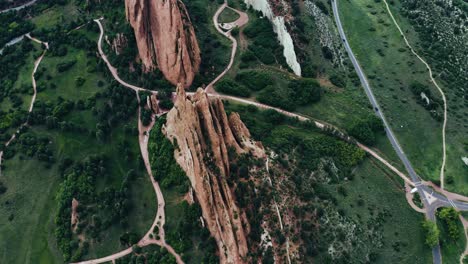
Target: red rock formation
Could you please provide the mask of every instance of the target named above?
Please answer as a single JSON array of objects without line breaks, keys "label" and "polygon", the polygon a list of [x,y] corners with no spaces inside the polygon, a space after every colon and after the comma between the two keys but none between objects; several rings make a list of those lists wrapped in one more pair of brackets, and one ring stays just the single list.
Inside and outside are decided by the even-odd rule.
[{"label": "red rock formation", "polygon": [[140,57],[144,65],[148,71],[158,67],[164,75],[168,81],[175,85],[179,83],[186,87],[190,86],[195,76],[198,71],[201,60],[200,55],[200,51],[193,27],[186,9],[183,3],[179,0],[125,0],[127,18],[134,30]]},{"label": "red rock formation", "polygon": [[250,133],[236,113],[227,118],[222,101],[218,98],[211,98],[200,88],[193,96],[187,97],[183,88],[179,86],[177,90],[177,96],[174,107],[167,115],[167,123],[162,130],[176,147],[175,158],[189,178],[201,207],[203,216],[212,235],[216,239],[220,254],[221,263],[245,263],[245,258],[248,250],[246,237],[249,227],[244,214],[236,204],[235,197],[227,182],[229,175],[229,162],[228,149],[232,147],[238,154],[251,152],[258,157],[265,157],[264,147],[250,139]]},{"label": "red rock formation", "polygon": [[127,39],[122,33],[118,33],[114,39],[112,41],[112,50],[118,55],[120,54],[127,45],[128,40]]}]

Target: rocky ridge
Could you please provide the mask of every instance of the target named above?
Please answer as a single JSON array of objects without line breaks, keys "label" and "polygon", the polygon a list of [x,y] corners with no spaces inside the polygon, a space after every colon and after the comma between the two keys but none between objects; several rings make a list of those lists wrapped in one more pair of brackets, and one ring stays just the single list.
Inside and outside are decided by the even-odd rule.
[{"label": "rocky ridge", "polygon": [[127,18],[134,30],[140,57],[146,71],[150,71],[159,68],[169,82],[175,85],[180,83],[185,87],[189,87],[199,69],[201,60],[200,55],[200,51],[192,23],[185,6],[180,0],[125,0]]},{"label": "rocky ridge", "polygon": [[246,238],[250,228],[245,212],[238,207],[234,193],[228,185],[227,179],[230,175],[229,153],[233,151],[238,154],[250,152],[257,157],[265,157],[264,147],[258,142],[253,141],[248,130],[241,120],[238,114],[233,113],[227,118],[222,101],[218,98],[211,98],[201,89],[191,96],[187,96],[183,88],[178,85],[175,105],[167,115],[167,122],[162,130],[175,147],[175,159],[186,173],[190,181],[196,197],[202,209],[202,214],[206,225],[217,242],[221,263],[245,263],[248,250]]}]

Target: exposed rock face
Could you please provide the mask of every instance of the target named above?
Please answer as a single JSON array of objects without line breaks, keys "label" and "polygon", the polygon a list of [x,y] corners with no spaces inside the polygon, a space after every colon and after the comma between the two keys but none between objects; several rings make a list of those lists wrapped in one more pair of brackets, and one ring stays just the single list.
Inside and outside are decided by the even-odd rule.
[{"label": "exposed rock face", "polygon": [[160,112],[159,103],[159,102],[156,95],[154,94],[150,95],[152,96],[147,97],[147,105],[152,111],[154,113],[158,114]]},{"label": "exposed rock face", "polygon": [[176,147],[175,157],[179,165],[183,168],[190,180],[196,196],[201,206],[206,225],[217,242],[220,254],[221,263],[245,263],[245,257],[248,251],[246,236],[249,229],[249,225],[244,214],[236,204],[235,198],[227,182],[229,175],[229,162],[228,149],[232,147],[238,154],[251,152],[258,157],[264,157],[265,153],[262,145],[250,139],[250,133],[240,119],[238,114],[231,114],[228,119],[222,101],[218,98],[211,98],[200,88],[193,96],[188,97],[182,87],[178,86],[177,98],[173,109],[168,113],[166,126],[162,130]]},{"label": "exposed rock face", "polygon": [[128,40],[127,39],[122,33],[118,33],[114,39],[112,41],[112,48],[117,55],[119,55],[127,45]]},{"label": "exposed rock face", "polygon": [[127,18],[134,30],[140,57],[144,65],[148,71],[158,67],[168,81],[175,85],[179,83],[186,87],[190,86],[199,68],[201,60],[200,55],[200,51],[193,27],[185,6],[180,0],[126,0],[126,14]]}]

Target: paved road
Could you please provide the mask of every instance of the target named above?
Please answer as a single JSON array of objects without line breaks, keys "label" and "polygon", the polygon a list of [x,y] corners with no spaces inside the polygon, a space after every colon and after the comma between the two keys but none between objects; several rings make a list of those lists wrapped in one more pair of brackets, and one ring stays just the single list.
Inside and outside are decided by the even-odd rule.
[{"label": "paved road", "polygon": [[[34,63],[34,67],[31,76],[33,88],[33,93],[28,111],[28,113],[27,120],[22,124],[20,126],[16,131],[4,145],[4,149],[9,146],[12,141],[16,139],[16,135],[19,134],[23,127],[27,126],[29,122],[29,118],[33,108],[36,98],[37,92],[36,85],[35,74],[38,68],[38,67],[45,55],[45,54],[49,47],[47,42],[43,42],[35,38],[31,37],[29,33],[23,35],[21,39],[25,36],[34,41],[41,44],[45,45],[46,48],[41,55]],[[4,150],[0,151],[0,177],[2,172],[1,167]]]},{"label": "paved road", "polygon": [[[424,184],[414,170],[411,164],[402,149],[380,110],[380,108],[374,96],[366,78],[353,53],[347,42],[338,14],[336,3],[333,0],[333,10],[340,34],[344,40],[345,46],[351,58],[352,62],[365,89],[365,91],[371,102],[372,106],[376,109],[376,113],[383,121],[385,126],[385,130],[390,140],[398,155],[403,162],[410,176],[411,180],[403,176],[404,180],[417,188],[427,210],[428,219],[435,220],[435,210],[440,207],[448,207],[452,206],[460,210],[468,210],[468,203],[450,200],[445,196],[435,191]],[[223,99],[232,100],[247,104],[254,105],[260,108],[267,109],[271,109],[279,112],[291,117],[297,118],[301,121],[312,121],[317,127],[322,128],[327,127],[326,123],[303,116],[299,114],[293,113],[267,105],[251,101],[247,99],[224,95],[220,95],[208,90],[210,97],[218,96]],[[153,91],[131,85],[121,80],[115,68],[110,63],[102,50],[101,45],[103,34],[103,29],[99,19],[95,20],[101,30],[101,34],[98,43],[99,52],[102,58],[106,63],[114,78],[123,85],[136,91],[147,91],[157,94],[157,91]],[[375,157],[387,166],[390,164],[374,152],[368,148],[364,148],[360,144],[357,145],[371,155]],[[436,247],[434,250],[434,263],[441,263],[440,248]],[[391,165],[388,167],[400,175],[404,175]],[[193,93],[186,93],[189,95]]]},{"label": "paved road", "polygon": [[3,46],[0,50],[0,55],[4,54],[3,53],[3,51],[6,47],[11,46],[19,42],[25,38],[23,37],[27,34],[23,34],[23,35],[16,37],[11,40]]},{"label": "paved road", "polygon": [[[464,210],[468,209],[468,204],[460,202],[454,202],[448,199],[444,196],[434,192],[428,187],[422,184],[420,178],[415,171],[406,155],[398,142],[398,141],[387,121],[376,99],[362,69],[354,55],[344,32],[339,16],[337,0],[332,0],[332,6],[336,24],[346,50],[363,86],[376,115],[381,118],[384,124],[386,134],[398,156],[403,163],[409,175],[422,199],[426,209],[426,217],[435,222],[435,210],[440,207],[452,206]],[[442,263],[442,259],[439,245],[433,248],[433,263]]]},{"label": "paved road", "polygon": [[0,15],[2,13],[5,13],[11,11],[17,11],[29,6],[33,5],[33,4],[38,1],[37,0],[33,0],[31,1],[26,3],[20,6],[16,7],[3,10],[0,11]]},{"label": "paved road", "polygon": [[440,175],[441,189],[444,189],[444,175],[446,163],[446,137],[447,115],[447,102],[445,94],[434,78],[433,76],[433,72],[431,68],[427,62],[420,56],[410,44],[403,31],[398,24],[386,0],[383,1],[386,6],[387,11],[391,18],[394,24],[400,33],[407,46],[410,50],[425,66],[427,68],[429,77],[431,81],[438,90],[441,95],[444,105],[443,104],[444,112],[444,117],[442,131],[443,155],[442,159],[442,163],[440,171]]}]

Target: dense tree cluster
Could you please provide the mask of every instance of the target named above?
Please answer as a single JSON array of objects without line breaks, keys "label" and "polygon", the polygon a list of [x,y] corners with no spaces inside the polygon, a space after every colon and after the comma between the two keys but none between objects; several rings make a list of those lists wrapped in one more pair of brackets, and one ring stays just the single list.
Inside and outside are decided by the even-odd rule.
[{"label": "dense tree cluster", "polygon": [[369,145],[375,145],[378,134],[384,132],[383,122],[380,118],[375,115],[368,115],[365,119],[354,122],[351,126],[349,130],[349,134],[357,139],[363,143]]},{"label": "dense tree cluster", "polygon": [[424,220],[422,224],[423,229],[425,230],[426,236],[425,242],[427,246],[431,247],[431,248],[437,245],[439,242],[440,231],[435,223],[428,220]]},{"label": "dense tree cluster", "polygon": [[13,88],[15,83],[18,78],[19,72],[20,67],[25,64],[26,58],[31,51],[33,51],[33,45],[28,41],[24,41],[19,44],[5,48],[3,52],[2,56],[0,56],[0,72],[2,73],[0,76],[0,103],[4,102],[5,98],[10,98],[15,108],[22,104],[19,97],[20,94],[24,94],[32,91],[32,87],[25,87],[19,90]]},{"label": "dense tree cluster", "polygon": [[92,239],[98,239],[101,232],[107,230],[111,225],[118,224],[125,228],[128,224],[128,214],[131,209],[131,205],[129,201],[129,193],[130,183],[136,176],[135,171],[130,170],[123,180],[118,190],[109,187],[98,193],[95,187],[97,177],[105,177],[109,170],[107,158],[103,156],[89,156],[82,161],[75,164],[69,161],[65,162],[61,169],[65,172],[63,176],[64,180],[60,186],[57,196],[59,207],[55,217],[56,228],[55,233],[56,238],[59,249],[61,250],[66,261],[78,261],[87,251],[87,242],[79,242],[73,235],[70,220],[72,199],[78,200],[80,204],[77,210],[79,217],[79,221],[75,232],[78,234],[85,234]]},{"label": "dense tree cluster", "polygon": [[151,246],[143,248],[139,248],[135,247],[133,254],[120,258],[115,261],[116,264],[177,264],[175,257],[166,250],[165,248],[161,247]]},{"label": "dense tree cluster", "polygon": [[93,199],[95,196],[95,178],[100,174],[105,172],[103,157],[88,157],[85,161],[74,166],[67,172],[57,194],[58,208],[55,218],[55,222],[56,226],[55,235],[59,249],[61,250],[65,261],[68,261],[72,259],[78,260],[83,252],[74,253],[76,249],[76,244],[72,244],[72,230],[70,224],[70,220],[72,199],[74,198],[82,203],[87,204],[92,203]]},{"label": "dense tree cluster", "polygon": [[297,106],[302,106],[319,101],[322,95],[322,89],[320,85],[315,80],[311,79],[299,79],[297,80],[293,80],[289,82],[288,86],[281,89],[272,85],[268,86],[259,93],[257,98],[259,102],[284,109],[290,111],[294,111]]},{"label": "dense tree cluster", "polygon": [[54,163],[55,159],[52,150],[51,142],[51,138],[44,136],[39,136],[31,132],[21,133],[17,142],[14,143],[18,146],[17,150],[21,153],[27,156],[32,157],[36,156],[38,160],[46,162],[50,165]]},{"label": "dense tree cluster", "polygon": [[4,183],[0,181],[0,195],[4,194],[7,190],[7,187],[3,184]]},{"label": "dense tree cluster", "polygon": [[244,97],[249,97],[250,95],[250,90],[248,89],[244,86],[239,84],[233,80],[228,78],[223,78],[217,85],[216,83],[216,88],[219,92],[232,95]]},{"label": "dense tree cluster", "polygon": [[164,135],[161,131],[162,126],[165,122],[165,118],[160,118],[156,123],[153,129],[152,138],[151,142],[149,144],[149,152],[151,153],[150,157],[154,179],[159,182],[163,188],[175,188],[181,193],[187,193],[190,184],[185,173],[175,160],[174,157],[174,148],[178,148],[177,142],[174,142],[174,147],[171,143]]},{"label": "dense tree cluster", "polygon": [[9,135],[4,134],[7,130],[9,128],[19,127],[20,125],[26,121],[27,117],[27,112],[24,110],[11,110],[8,112],[4,112],[0,111],[0,134],[2,135],[1,139],[5,140]]},{"label": "dense tree cluster", "polygon": [[240,83],[247,87],[251,90],[253,91],[257,91],[261,90],[269,85],[273,85],[273,80],[269,74],[261,71],[257,71],[249,70],[250,71],[245,71],[241,72],[236,75],[235,80]]},{"label": "dense tree cluster", "polygon": [[[265,64],[274,64],[276,63],[285,66],[285,68],[288,68],[283,54],[283,49],[280,45],[275,34],[271,22],[267,18],[262,16],[261,13],[257,12],[258,18],[255,23],[249,23],[244,30],[244,34],[254,42],[248,46],[249,50],[259,61]],[[242,58],[242,62],[241,69],[247,66],[252,57],[245,57],[245,54]]]},{"label": "dense tree cluster", "polygon": [[[9,12],[5,13],[0,13],[0,23],[3,27],[0,27],[0,48],[4,46],[8,42],[14,38],[20,36],[29,32],[34,29],[34,24],[29,20],[28,20],[22,16],[17,14],[17,12]],[[0,4],[1,6],[1,1]]]},{"label": "dense tree cluster", "polygon": [[449,208],[444,208],[440,209],[437,213],[437,217],[442,220],[443,224],[448,231],[448,235],[449,237],[452,241],[456,241],[460,236],[460,231],[458,226],[459,224],[459,217],[460,213],[455,210],[455,209],[451,207]]},{"label": "dense tree cluster", "polygon": [[[193,249],[193,245],[194,237],[200,243],[199,248],[203,248],[203,255],[202,259],[191,261],[214,264],[219,262],[218,258],[215,254],[217,246],[214,240],[210,235],[208,229],[202,227],[200,220],[201,215],[201,207],[197,204],[189,205],[185,200],[181,203],[176,205],[179,209],[178,220],[173,224],[166,225],[165,229],[167,242],[179,253],[186,253]],[[174,189],[181,194],[187,193],[190,183],[188,178],[185,173],[175,160],[174,155],[174,148],[178,149],[178,145],[176,141],[172,144],[164,135],[161,130],[162,126],[165,122],[165,118],[160,118],[156,123],[152,135],[152,139],[149,145],[150,156],[153,173],[155,180],[159,182],[164,189]],[[185,261],[189,262],[189,254],[182,254]]]}]

